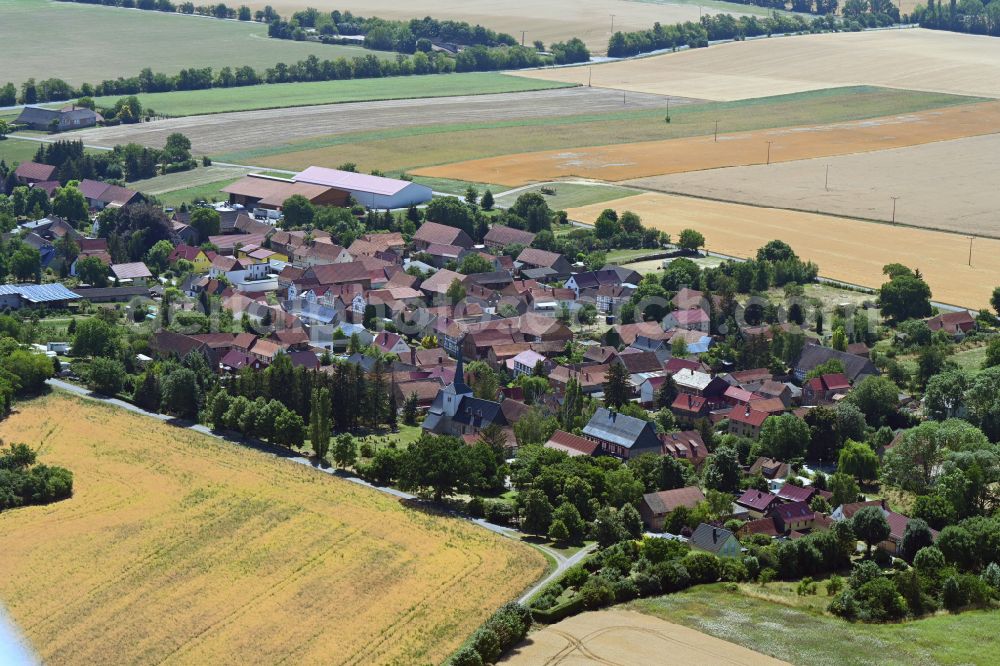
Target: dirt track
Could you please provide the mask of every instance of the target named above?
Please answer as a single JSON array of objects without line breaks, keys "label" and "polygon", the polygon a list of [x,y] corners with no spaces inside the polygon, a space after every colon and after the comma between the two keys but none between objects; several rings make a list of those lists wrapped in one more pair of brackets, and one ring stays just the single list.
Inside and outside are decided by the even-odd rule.
[{"label": "dirt track", "polygon": [[[772,38],[725,44],[637,60],[614,63],[591,67],[593,85],[619,89],[676,95],[715,100],[734,100],[859,84],[1000,98],[1000,42],[997,38],[919,29],[826,34]],[[553,70],[536,70],[511,73],[536,78],[586,84],[588,75],[587,66]]]},{"label": "dirt track", "polygon": [[566,177],[588,178],[614,181],[734,166],[793,161],[819,157],[882,150],[997,132],[1000,127],[1000,102],[985,102],[906,114],[821,125],[790,127],[726,134],[724,126],[716,142],[711,136],[516,154],[414,170],[417,175],[482,181],[514,186]]},{"label": "dirt track", "polygon": [[[89,145],[109,146],[133,142],[162,148],[170,132],[182,132],[191,140],[193,153],[211,155],[253,148],[305,141],[313,137],[364,131],[373,131],[432,124],[500,121],[531,117],[551,117],[623,110],[622,93],[603,89],[579,87],[573,88],[499,94],[336,104],[182,117],[143,124],[91,129],[75,132],[73,136]],[[629,94],[627,109],[656,108],[666,106],[666,97],[647,94]]]},{"label": "dirt track", "polygon": [[[619,211],[631,210],[642,218],[643,223],[668,232],[675,238],[683,228],[693,228],[704,234],[708,250],[739,257],[752,256],[758,248],[773,239],[785,240],[803,258],[817,263],[822,276],[875,288],[885,281],[881,268],[888,263],[898,262],[920,270],[930,286],[936,301],[973,308],[987,307],[994,287],[1000,283],[1000,240],[982,238],[974,239],[972,265],[968,266],[970,242],[967,236],[853,220],[831,216],[652,193],[614,201],[614,208]],[[593,223],[607,203],[567,210],[571,219]]]},{"label": "dirt track", "polygon": [[732,666],[782,666],[784,662],[686,627],[631,611],[608,610],[577,615],[536,632],[499,663],[517,666],[563,666],[600,664],[608,666],[635,666],[671,664],[679,666],[695,665]]},{"label": "dirt track", "polygon": [[[1000,237],[1000,218],[997,214],[995,191],[1000,185],[1000,133],[904,148],[779,164],[736,167],[639,179],[627,183],[646,189],[761,205],[889,221],[892,215],[892,196],[897,196],[896,221],[908,224],[972,234]],[[825,186],[828,166],[829,170],[829,190]]]}]

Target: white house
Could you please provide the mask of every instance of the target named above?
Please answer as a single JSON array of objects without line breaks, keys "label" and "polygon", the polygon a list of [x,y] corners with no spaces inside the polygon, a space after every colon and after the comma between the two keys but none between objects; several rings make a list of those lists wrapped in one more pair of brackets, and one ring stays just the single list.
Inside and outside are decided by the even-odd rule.
[{"label": "white house", "polygon": [[546,363],[546,358],[537,352],[529,349],[518,354],[506,362],[508,367],[513,373],[515,377],[525,375],[532,375],[536,364],[540,361]]},{"label": "white house", "polygon": [[432,191],[429,187],[408,181],[356,173],[322,167],[312,166],[292,177],[293,181],[326,186],[348,191],[359,204],[374,209],[397,209],[425,203],[432,199]]}]

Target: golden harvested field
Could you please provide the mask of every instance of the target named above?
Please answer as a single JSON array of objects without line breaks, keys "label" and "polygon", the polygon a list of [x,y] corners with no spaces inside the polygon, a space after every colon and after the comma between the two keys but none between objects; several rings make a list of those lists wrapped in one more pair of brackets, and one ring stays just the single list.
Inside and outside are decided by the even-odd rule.
[{"label": "golden harvested field", "polygon": [[[506,32],[519,39],[523,29],[527,45],[537,39],[549,43],[579,36],[594,52],[605,53],[611,33],[611,14],[615,15],[614,30],[633,30],[650,29],[656,20],[664,24],[699,20],[699,8],[696,2],[672,2],[661,0],[637,2],[630,0],[552,0],[545,2],[533,2],[529,0],[510,0],[506,2],[491,0],[464,0],[460,3],[443,0],[420,0],[403,3],[393,0],[340,0],[327,6],[311,0],[254,0],[246,4],[258,10],[269,4],[283,15],[309,7],[319,7],[321,11],[348,10],[360,15],[396,19],[422,18],[428,16],[443,20],[461,20],[481,24],[491,29]],[[729,13],[735,15],[750,13],[766,13],[755,7],[747,8],[735,3],[714,3],[704,0],[704,13]]]},{"label": "golden harvested field", "polygon": [[499,662],[510,666],[609,664],[628,664],[632,666],[657,666],[668,663],[680,666],[698,666],[709,664],[720,666],[788,666],[785,662],[683,626],[632,611],[614,609],[576,615],[533,633],[510,654]]},{"label": "golden harvested field", "polygon": [[40,447],[40,461],[67,467],[74,473],[74,498],[48,506],[26,508],[0,513],[0,598],[45,663],[156,663],[215,664],[226,663],[421,664],[442,662],[491,611],[520,592],[543,572],[547,564],[538,552],[459,520],[442,518],[406,508],[394,498],[298,465],[85,399],[55,394],[26,403],[0,426],[2,439]]},{"label": "golden harvested field", "polygon": [[771,38],[731,43],[636,60],[611,63],[597,66],[525,71],[516,74],[536,78],[587,84],[588,69],[592,69],[592,85],[610,88],[715,100],[737,100],[809,90],[862,84],[1000,98],[1000,42],[995,38],[921,29],[906,29],[869,32],[825,34]]},{"label": "golden harvested field", "polygon": [[769,159],[772,163],[887,149],[997,132],[1000,128],[1000,102],[984,102],[883,117],[818,125],[800,126],[726,134],[723,124],[717,142],[712,135],[665,140],[598,146],[568,150],[553,150],[500,156],[420,169],[415,174],[429,177],[454,178],[516,186],[570,176],[614,181],[732,166],[763,164]]},{"label": "golden harvested field", "polygon": [[[821,212],[890,222],[892,214],[891,196],[898,196],[896,220],[905,224],[1000,238],[1000,224],[994,190],[1000,175],[1000,133],[983,136],[931,143],[925,145],[829,158],[820,158],[780,164],[736,167],[638,179],[628,183],[644,189],[799,210]],[[828,165],[829,169],[829,190],[824,188]]]},{"label": "golden harvested field", "polygon": [[[648,193],[613,202],[618,211],[632,210],[640,216],[644,223],[668,232],[675,238],[683,228],[693,228],[704,234],[708,250],[736,257],[751,257],[760,246],[773,239],[785,240],[804,259],[817,262],[822,276],[875,288],[885,282],[881,270],[885,264],[896,262],[920,269],[931,288],[935,301],[975,308],[987,307],[993,288],[1000,283],[1000,240],[979,238],[974,241],[972,267],[968,266],[969,238],[961,235],[853,220],[825,215],[721,202],[655,193]],[[595,205],[567,210],[571,219],[592,224],[607,204]]]}]

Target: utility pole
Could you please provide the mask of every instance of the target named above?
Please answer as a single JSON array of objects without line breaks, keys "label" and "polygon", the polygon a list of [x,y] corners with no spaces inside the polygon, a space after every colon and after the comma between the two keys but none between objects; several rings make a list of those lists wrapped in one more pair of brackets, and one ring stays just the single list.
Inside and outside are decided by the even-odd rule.
[{"label": "utility pole", "polygon": [[592,77],[592,67],[588,67],[588,87],[591,87]]},{"label": "utility pole", "polygon": [[771,148],[772,141],[767,141],[767,159],[766,164],[768,165],[770,164],[770,160]]},{"label": "utility pole", "polygon": [[715,142],[717,142],[718,138],[718,130],[719,120],[715,120],[714,143]]},{"label": "utility pole", "polygon": [[971,267],[972,255],[973,243],[974,237],[970,235],[969,241],[970,239],[969,252],[969,258],[968,263],[969,267]]},{"label": "utility pole", "polygon": [[521,31],[522,35],[521,46],[523,47],[525,43],[525,35],[526,31],[523,30]]},{"label": "utility pole", "polygon": [[900,197],[898,196],[892,196],[889,198],[891,198],[893,202],[892,213],[892,223],[895,224],[896,202]]},{"label": "utility pole", "polygon": [[828,164],[826,165],[825,186],[825,191],[829,191],[828,183],[829,177],[829,173],[830,165]]},{"label": "utility pole", "polygon": [[614,34],[614,22],[615,16],[614,14],[610,14],[611,22],[611,33]]},{"label": "utility pole", "polygon": [[626,105],[626,91],[623,91],[623,106]]}]

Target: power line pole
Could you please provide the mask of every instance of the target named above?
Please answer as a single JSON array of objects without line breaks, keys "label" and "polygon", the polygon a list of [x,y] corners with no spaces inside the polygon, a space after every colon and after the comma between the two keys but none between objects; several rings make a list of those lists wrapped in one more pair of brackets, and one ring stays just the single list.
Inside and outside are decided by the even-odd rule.
[{"label": "power line pole", "polygon": [[826,165],[825,186],[825,191],[829,191],[828,183],[829,177],[829,173],[830,165],[828,164]]},{"label": "power line pole", "polygon": [[718,130],[719,120],[715,120],[714,142],[717,142],[718,138]]},{"label": "power line pole", "polygon": [[611,22],[611,33],[614,34],[614,20],[616,15],[612,14],[610,14]]},{"label": "power line pole", "polygon": [[893,196],[889,197],[891,198],[893,202],[892,213],[892,223],[895,224],[896,204],[897,199],[898,201],[899,196]]},{"label": "power line pole", "polygon": [[522,35],[521,46],[523,47],[525,43],[525,35],[526,31],[522,30]]},{"label": "power line pole", "polygon": [[970,235],[969,256],[968,265],[971,267],[972,256],[973,244],[974,237]]},{"label": "power line pole", "polygon": [[588,87],[591,87],[592,77],[592,67],[588,67]]},{"label": "power line pole", "polygon": [[772,141],[767,141],[767,159],[766,164],[769,165],[770,163],[770,158]]}]

